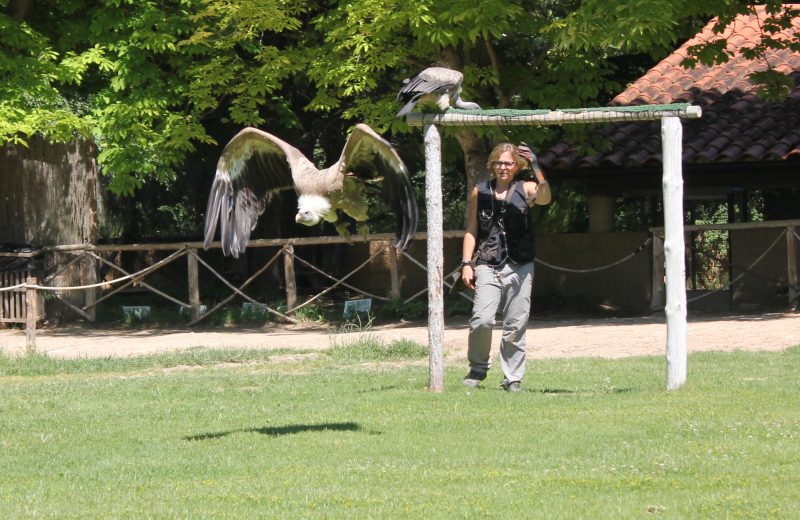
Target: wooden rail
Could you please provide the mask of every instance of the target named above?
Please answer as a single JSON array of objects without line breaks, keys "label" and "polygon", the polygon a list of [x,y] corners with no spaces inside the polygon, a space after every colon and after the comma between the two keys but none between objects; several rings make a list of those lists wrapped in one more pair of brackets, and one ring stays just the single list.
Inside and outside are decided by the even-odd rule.
[{"label": "wooden rail", "polygon": [[[248,301],[265,306],[243,293],[243,289],[269,268],[270,264],[279,258],[283,260],[288,313],[284,314],[267,306],[268,311],[292,322],[292,313],[322,295],[316,295],[308,301],[298,304],[295,264],[296,260],[336,282],[326,292],[340,285],[370,297],[385,299],[400,297],[401,289],[397,250],[389,245],[395,238],[393,233],[363,235],[292,238],[284,239],[257,239],[249,242],[248,248],[280,247],[280,251],[238,288],[226,280],[197,254],[204,244],[198,241],[163,243],[109,244],[74,244],[47,246],[35,250],[18,253],[1,253],[5,257],[30,259],[56,253],[76,254],[42,282],[33,283],[30,270],[1,273],[0,288],[20,286],[12,291],[0,291],[3,304],[0,314],[0,321],[26,324],[31,331],[31,344],[35,343],[35,322],[43,318],[43,293],[48,290],[65,305],[89,321],[94,321],[96,306],[121,291],[135,284],[168,300],[189,311],[191,325],[198,323],[238,295]],[[367,264],[376,254],[339,281],[295,254],[295,247],[341,244],[385,242],[388,250],[389,290],[386,298],[356,288],[343,281]],[[144,281],[146,277],[183,256],[187,256],[187,296],[186,301],[171,296]],[[202,316],[199,283],[201,266],[209,270],[232,290],[231,294]],[[167,257],[137,273],[131,273],[100,255],[100,253],[135,252],[155,252],[171,252]],[[54,287],[47,285],[76,263],[80,268],[82,286],[76,287]],[[96,266],[101,264],[118,273],[118,277],[104,282],[96,280]],[[78,306],[63,298],[63,293],[81,289],[86,295],[83,306]],[[451,238],[464,236],[462,230],[444,232],[446,237]],[[427,233],[416,233],[414,240],[427,241]],[[221,248],[220,242],[213,242],[208,249]],[[98,290],[102,288],[111,289],[98,298]],[[30,314],[30,303],[34,304],[35,314]],[[36,302],[25,301],[35,294]]]},{"label": "wooden rail", "polygon": [[[800,281],[798,275],[798,263],[797,250],[799,242],[797,231],[800,227],[800,219],[774,221],[693,225],[684,225],[684,233],[690,233],[710,231],[734,231],[764,229],[785,229],[787,254],[787,270],[788,304],[790,309],[798,311],[798,304]],[[664,307],[666,300],[664,281],[665,274],[664,265],[664,227],[651,227],[650,230],[653,235],[653,268],[651,302],[651,309],[659,309]]]},{"label": "wooden rail", "polygon": [[[94,308],[120,289],[134,283],[179,305],[189,311],[191,324],[197,323],[211,314],[200,315],[201,303],[199,281],[201,268],[213,269],[197,254],[202,242],[177,242],[171,243],[113,244],[81,244],[50,246],[35,251],[22,253],[2,253],[7,257],[31,258],[49,253],[77,253],[75,257],[62,265],[41,283],[48,284],[67,268],[76,264],[80,264],[82,276],[87,270],[95,274],[98,261],[126,276],[120,278],[125,285],[118,287],[97,299],[95,290],[109,282],[97,282],[94,277],[84,278],[89,283],[84,306],[78,307],[62,299],[60,293],[73,289],[66,287],[46,287],[66,305],[88,320],[94,321]],[[397,250],[387,245],[395,238],[391,233],[366,236],[341,237],[337,236],[302,238],[253,240],[248,247],[281,247],[274,256],[241,286],[236,287],[215,272],[233,292],[223,303],[237,296],[256,302],[241,291],[279,258],[283,258],[288,313],[283,314],[273,310],[276,314],[292,322],[292,311],[310,302],[298,303],[295,267],[297,260],[330,278],[336,280],[295,254],[295,246],[304,246],[349,243],[386,242],[388,249],[389,290],[387,299],[401,297],[401,288]],[[28,284],[12,291],[0,291],[0,299],[3,303],[0,313],[0,322],[24,323],[31,330],[27,337],[34,348],[36,322],[44,317],[43,295],[45,288],[28,287],[36,284],[33,271],[27,270],[0,273],[0,288]],[[798,308],[798,260],[797,249],[800,242],[800,219],[752,223],[742,223],[684,226],[687,233],[713,230],[772,229],[785,228],[787,255],[787,275],[789,304],[794,311]],[[144,278],[182,256],[187,256],[187,302],[172,297],[144,282]],[[138,273],[130,273],[96,254],[100,252],[122,252],[172,251],[167,257]],[[664,304],[664,277],[663,228],[653,227],[652,248],[653,259],[652,304],[655,308]],[[460,230],[443,232],[444,238],[460,238],[464,232]],[[344,281],[352,272],[336,283],[370,296],[375,296],[348,285]],[[425,264],[409,256],[405,260],[425,271]],[[403,298],[406,302],[423,295],[424,290]],[[416,233],[415,240],[427,240],[426,233]],[[210,247],[220,247],[218,241]],[[212,311],[223,306],[218,304]],[[369,259],[359,267],[367,264]]]},{"label": "wooden rail", "polygon": [[[33,252],[27,253],[0,253],[1,256],[29,258],[52,252],[87,251],[109,252],[152,251],[175,250],[183,248],[196,250],[203,249],[203,242],[197,241],[190,242],[156,243],[126,244],[76,244],[49,246],[45,246]],[[390,233],[380,233],[367,236],[357,235],[352,235],[348,237],[336,236],[288,238],[276,239],[258,239],[250,240],[247,245],[248,248],[270,247],[322,245],[379,242],[389,242],[395,239],[395,235]],[[463,230],[444,231],[444,238],[460,237],[464,234]],[[413,240],[427,241],[427,233],[419,232],[414,235]],[[209,249],[217,249],[221,248],[221,242],[215,241],[210,244]]]}]

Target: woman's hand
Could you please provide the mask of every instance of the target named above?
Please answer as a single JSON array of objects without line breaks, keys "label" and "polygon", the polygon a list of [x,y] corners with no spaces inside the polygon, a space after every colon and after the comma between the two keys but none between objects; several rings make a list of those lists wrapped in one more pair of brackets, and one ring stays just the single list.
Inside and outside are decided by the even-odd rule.
[{"label": "woman's hand", "polygon": [[471,265],[463,265],[461,269],[461,277],[462,281],[466,287],[470,289],[474,289],[475,276],[474,269]]},{"label": "woman's hand", "polygon": [[531,168],[533,168],[534,163],[538,163],[537,157],[533,151],[525,142],[521,142],[517,148],[520,156],[524,157],[529,163]]}]

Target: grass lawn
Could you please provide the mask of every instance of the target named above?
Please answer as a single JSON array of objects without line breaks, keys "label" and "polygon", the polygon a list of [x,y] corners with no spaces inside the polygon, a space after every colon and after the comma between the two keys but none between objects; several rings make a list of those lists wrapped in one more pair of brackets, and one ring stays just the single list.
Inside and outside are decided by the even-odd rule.
[{"label": "grass lawn", "polygon": [[483,388],[470,390],[459,385],[466,366],[448,366],[444,394],[426,392],[428,364],[395,361],[421,355],[412,348],[376,359],[343,346],[330,354],[287,357],[265,352],[192,352],[134,359],[57,361],[41,357],[0,358],[0,511],[3,518],[596,518],[800,518],[800,346],[781,353],[704,353],[689,356],[687,385],[679,391],[665,392],[665,361],[662,356],[613,360],[579,359],[530,362],[525,392],[510,394],[499,390],[500,373],[492,373]]}]

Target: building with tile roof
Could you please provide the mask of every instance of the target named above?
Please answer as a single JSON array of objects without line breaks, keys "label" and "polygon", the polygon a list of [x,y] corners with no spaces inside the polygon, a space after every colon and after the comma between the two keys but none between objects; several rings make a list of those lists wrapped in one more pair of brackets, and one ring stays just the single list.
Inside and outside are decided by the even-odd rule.
[{"label": "building with tile roof", "polygon": [[[764,6],[755,8],[755,14],[738,16],[721,35],[713,32],[716,19],[613,99],[611,105],[633,105],[689,102],[702,108],[703,118],[684,121],[683,151],[685,198],[727,199],[736,210],[729,220],[747,221],[747,193],[756,190],[784,190],[800,187],[800,53],[785,49],[768,51],[764,60],[748,60],[736,51],[743,47],[753,47],[761,41],[761,25],[767,15]],[[613,223],[613,198],[621,196],[659,198],[661,189],[661,137],[659,122],[612,123],[598,130],[598,136],[609,144],[606,151],[584,154],[576,144],[561,142],[540,155],[540,160],[552,179],[578,178],[587,181],[591,210],[590,229],[609,231]],[[789,74],[795,85],[786,99],[779,103],[763,101],[756,94],[756,86],[749,78],[750,73],[767,70],[768,63],[775,69]],[[726,37],[733,57],[725,64],[684,69],[681,65],[690,47]],[[780,37],[791,38],[793,32],[800,32],[800,18],[795,18],[793,27],[784,31]],[[780,215],[776,218],[796,218],[800,215]]]},{"label": "building with tile roof", "polygon": [[[614,98],[610,104],[620,106],[684,103],[701,106],[702,118],[683,120],[683,189],[686,224],[694,224],[695,209],[708,202],[726,210],[729,231],[718,232],[715,246],[703,231],[690,231],[686,237],[688,308],[698,310],[739,310],[776,309],[800,306],[797,262],[800,252],[800,194],[800,53],[786,49],[768,50],[763,60],[749,60],[736,51],[762,42],[762,25],[768,13],[761,5],[752,14],[738,16],[722,33],[714,34],[716,19]],[[540,161],[555,187],[558,182],[572,179],[585,182],[589,217],[589,233],[577,234],[587,244],[582,248],[563,243],[569,234],[553,237],[557,243],[542,252],[557,265],[560,256],[583,259],[588,265],[599,264],[609,242],[638,238],[636,231],[656,237],[664,219],[659,210],[662,197],[662,143],[660,122],[613,123],[591,129],[590,137],[583,143],[560,142],[540,154]],[[652,246],[648,280],[645,266],[632,263],[624,273],[609,271],[600,276],[584,276],[540,277],[539,285],[552,285],[552,292],[637,304],[622,288],[648,288],[652,310],[663,304],[659,252]],[[749,77],[752,73],[766,70],[769,66],[788,75],[795,85],[781,102],[768,102],[756,96],[757,86]],[[725,64],[684,69],[681,65],[692,46],[725,38],[732,58]],[[621,201],[629,207],[638,206],[647,221],[625,233],[615,211]],[[776,37],[798,39],[800,19],[795,18],[791,27]],[[583,152],[588,142],[605,141],[602,151]],[[705,282],[703,269],[717,270]]]}]

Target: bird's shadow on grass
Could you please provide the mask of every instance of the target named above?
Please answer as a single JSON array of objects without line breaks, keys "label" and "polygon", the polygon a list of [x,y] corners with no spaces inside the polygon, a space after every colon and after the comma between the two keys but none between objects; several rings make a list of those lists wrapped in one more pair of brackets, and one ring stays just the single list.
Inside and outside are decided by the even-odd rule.
[{"label": "bird's shadow on grass", "polygon": [[[352,422],[345,422],[341,423],[302,424],[268,427],[246,428],[217,432],[203,433],[184,437],[183,440],[190,441],[198,441],[222,438],[235,433],[257,433],[270,436],[275,437],[306,432],[325,431],[343,431],[362,432],[366,431],[359,424]],[[366,432],[372,434],[378,434],[381,432]]]},{"label": "bird's shadow on grass", "polygon": [[544,395],[557,396],[561,395],[570,396],[580,396],[604,394],[623,394],[633,392],[634,388],[623,388],[610,387],[606,388],[595,389],[585,388],[584,389],[578,388],[573,389],[555,388],[543,388],[529,389],[528,391]]}]

